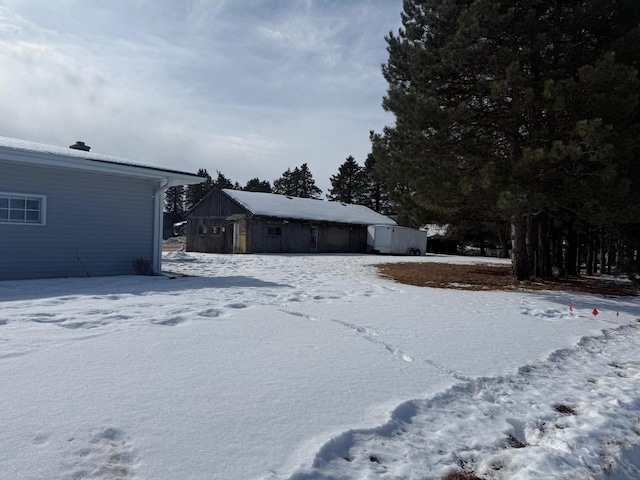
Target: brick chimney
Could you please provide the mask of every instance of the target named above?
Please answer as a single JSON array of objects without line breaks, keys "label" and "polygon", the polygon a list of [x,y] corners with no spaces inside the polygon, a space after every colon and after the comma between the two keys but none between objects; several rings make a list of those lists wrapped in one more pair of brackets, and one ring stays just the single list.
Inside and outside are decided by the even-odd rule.
[{"label": "brick chimney", "polygon": [[76,141],[76,143],[75,144],[70,146],[69,148],[79,150],[89,152],[91,147],[87,145],[85,145],[85,143],[81,141]]}]

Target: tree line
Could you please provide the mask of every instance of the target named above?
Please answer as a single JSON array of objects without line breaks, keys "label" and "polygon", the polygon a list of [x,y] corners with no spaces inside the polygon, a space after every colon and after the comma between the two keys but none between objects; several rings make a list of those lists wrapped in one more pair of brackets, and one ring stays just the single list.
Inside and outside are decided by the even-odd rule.
[{"label": "tree line", "polygon": [[[280,194],[295,197],[321,200],[323,191],[315,185],[315,181],[307,163],[293,169],[289,168],[272,184],[267,180],[261,180],[256,177],[251,179],[243,186],[236,181],[232,181],[221,172],[217,171],[215,181],[205,169],[199,169],[196,174],[206,179],[203,183],[193,185],[172,187],[166,190],[164,199],[165,211],[173,223],[183,220],[187,212],[197,205],[210,192],[216,188]],[[338,172],[330,178],[331,186],[326,198],[331,201],[339,201],[343,203],[366,205],[379,213],[391,213],[391,204],[380,183],[372,178],[374,161],[370,155],[363,166],[359,165],[353,157],[349,156],[339,168]]]}]

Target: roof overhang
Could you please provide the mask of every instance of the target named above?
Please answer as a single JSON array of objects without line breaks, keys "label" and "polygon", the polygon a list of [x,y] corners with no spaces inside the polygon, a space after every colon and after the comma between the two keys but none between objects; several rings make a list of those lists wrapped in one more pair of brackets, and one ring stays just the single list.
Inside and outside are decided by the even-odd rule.
[{"label": "roof overhang", "polygon": [[123,163],[86,157],[61,155],[55,153],[16,149],[11,147],[0,146],[0,160],[21,165],[29,165],[39,167],[52,168],[50,167],[104,174],[115,175],[166,182],[166,187],[181,185],[188,185],[202,183],[206,178],[193,174],[174,170],[122,162]]}]

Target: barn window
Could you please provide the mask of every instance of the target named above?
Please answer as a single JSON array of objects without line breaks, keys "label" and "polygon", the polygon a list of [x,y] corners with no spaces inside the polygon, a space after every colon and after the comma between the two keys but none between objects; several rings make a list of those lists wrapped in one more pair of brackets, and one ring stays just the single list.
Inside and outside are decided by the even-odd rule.
[{"label": "barn window", "polygon": [[222,227],[220,226],[210,226],[209,231],[210,235],[221,235],[222,231]]},{"label": "barn window", "polygon": [[267,226],[267,236],[274,236],[281,237],[282,235],[282,227],[278,226]]},{"label": "barn window", "polygon": [[207,233],[207,229],[206,220],[200,220],[201,224],[200,222],[197,226],[197,234],[200,235],[206,235]]},{"label": "barn window", "polygon": [[46,196],[40,195],[21,194],[0,192],[0,223],[20,224],[41,225],[46,225]]}]

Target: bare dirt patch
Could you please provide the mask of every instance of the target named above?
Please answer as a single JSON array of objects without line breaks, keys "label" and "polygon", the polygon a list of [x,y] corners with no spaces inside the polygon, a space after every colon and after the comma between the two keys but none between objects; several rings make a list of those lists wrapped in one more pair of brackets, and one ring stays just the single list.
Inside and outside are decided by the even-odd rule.
[{"label": "bare dirt patch", "polygon": [[476,476],[473,472],[453,472],[449,474],[448,474],[441,479],[443,480],[482,480],[481,478]]},{"label": "bare dirt patch", "polygon": [[406,284],[418,286],[476,291],[489,290],[515,290],[519,289],[536,290],[551,290],[574,291],[611,296],[634,296],[638,292],[630,284],[620,281],[614,281],[610,277],[604,278],[592,276],[588,277],[538,278],[527,281],[519,281],[512,275],[510,266],[480,265],[463,265],[439,263],[388,263],[376,265],[381,276]]},{"label": "bare dirt patch", "polygon": [[163,241],[162,247],[162,251],[165,252],[184,251],[186,244],[186,236],[175,236],[167,239]]}]

